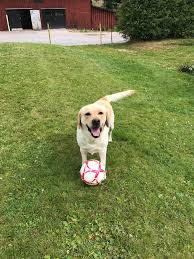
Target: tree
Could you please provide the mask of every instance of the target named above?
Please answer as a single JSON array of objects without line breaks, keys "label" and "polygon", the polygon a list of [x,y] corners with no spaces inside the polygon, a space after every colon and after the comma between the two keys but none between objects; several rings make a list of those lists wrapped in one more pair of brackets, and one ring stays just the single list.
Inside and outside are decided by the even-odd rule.
[{"label": "tree", "polygon": [[146,40],[160,39],[172,37],[183,37],[194,36],[194,0],[123,0],[119,8],[118,15],[118,27],[125,37],[130,37],[131,39]]},{"label": "tree", "polygon": [[121,2],[121,0],[104,0],[104,7],[111,10],[116,9],[117,9],[118,4],[122,3]]}]

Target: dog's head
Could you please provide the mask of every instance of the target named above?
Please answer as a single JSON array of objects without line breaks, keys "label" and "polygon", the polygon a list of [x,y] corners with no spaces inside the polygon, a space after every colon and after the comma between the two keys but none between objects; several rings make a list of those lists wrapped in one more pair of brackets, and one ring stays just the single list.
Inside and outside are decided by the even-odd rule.
[{"label": "dog's head", "polygon": [[87,129],[90,133],[92,137],[96,138],[100,137],[100,135],[103,130],[105,126],[109,127],[109,116],[107,111],[105,107],[96,103],[82,107],[78,114],[78,120],[77,124],[78,128],[87,128]]}]

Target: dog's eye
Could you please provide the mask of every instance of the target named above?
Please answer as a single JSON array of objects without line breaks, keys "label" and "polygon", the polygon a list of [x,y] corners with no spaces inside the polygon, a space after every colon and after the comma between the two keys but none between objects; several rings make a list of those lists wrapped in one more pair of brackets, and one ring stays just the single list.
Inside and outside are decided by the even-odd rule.
[{"label": "dog's eye", "polygon": [[88,112],[88,113],[85,114],[85,116],[90,116],[92,114]]},{"label": "dog's eye", "polygon": [[103,112],[100,112],[97,114],[102,115],[103,115]]}]

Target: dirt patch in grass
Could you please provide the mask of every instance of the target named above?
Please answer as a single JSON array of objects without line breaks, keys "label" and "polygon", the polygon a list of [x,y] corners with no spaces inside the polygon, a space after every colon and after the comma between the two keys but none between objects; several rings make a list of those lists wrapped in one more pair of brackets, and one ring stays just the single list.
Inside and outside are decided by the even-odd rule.
[{"label": "dirt patch in grass", "polygon": [[164,49],[169,48],[167,49],[175,47],[175,45],[170,45],[168,40],[168,42],[164,41],[154,41],[150,42],[138,42],[132,43],[132,47],[139,48],[145,50],[157,50]]},{"label": "dirt patch in grass", "polygon": [[122,48],[122,46],[120,46],[119,51],[128,52],[130,52],[130,50],[148,50],[155,51],[165,49],[170,49],[175,48],[180,45],[185,46],[193,46],[194,44],[194,39],[180,39],[176,40],[172,40],[154,41],[144,41],[136,42],[134,41],[127,44],[125,44],[125,49]]}]

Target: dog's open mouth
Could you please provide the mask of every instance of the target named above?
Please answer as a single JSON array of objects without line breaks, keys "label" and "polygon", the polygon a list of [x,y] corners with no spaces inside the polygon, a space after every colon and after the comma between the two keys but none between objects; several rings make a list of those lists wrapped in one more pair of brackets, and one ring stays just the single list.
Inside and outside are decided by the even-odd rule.
[{"label": "dog's open mouth", "polygon": [[91,133],[92,137],[96,138],[100,137],[100,135],[102,130],[99,126],[99,128],[91,128],[87,126],[89,132]]}]

